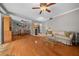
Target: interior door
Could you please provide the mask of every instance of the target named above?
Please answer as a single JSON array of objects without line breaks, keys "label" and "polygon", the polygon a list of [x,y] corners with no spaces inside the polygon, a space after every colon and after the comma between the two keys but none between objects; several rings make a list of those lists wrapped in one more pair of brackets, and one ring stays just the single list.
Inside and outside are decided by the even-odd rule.
[{"label": "interior door", "polygon": [[35,35],[39,34],[38,33],[37,27],[35,30]]}]

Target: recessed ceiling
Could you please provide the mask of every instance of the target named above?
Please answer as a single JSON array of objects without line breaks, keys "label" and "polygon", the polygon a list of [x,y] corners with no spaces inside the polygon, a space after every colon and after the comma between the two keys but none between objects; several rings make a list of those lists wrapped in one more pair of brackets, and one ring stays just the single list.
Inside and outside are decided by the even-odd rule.
[{"label": "recessed ceiling", "polygon": [[[43,19],[45,22],[45,18],[46,20],[53,17],[54,16],[65,12],[76,8],[79,8],[79,3],[56,3],[56,4],[49,7],[49,9],[53,12],[50,12],[52,13],[44,12],[41,14],[39,14],[40,10],[38,9],[35,10],[35,8],[33,11],[32,7],[39,6],[39,3],[3,3],[3,4],[7,10],[14,13],[22,16],[29,19],[41,22]],[[41,20],[40,21],[40,19],[41,19]]]},{"label": "recessed ceiling", "polygon": [[42,21],[43,22],[49,20],[43,17],[39,17],[36,19],[34,19],[40,22]]}]

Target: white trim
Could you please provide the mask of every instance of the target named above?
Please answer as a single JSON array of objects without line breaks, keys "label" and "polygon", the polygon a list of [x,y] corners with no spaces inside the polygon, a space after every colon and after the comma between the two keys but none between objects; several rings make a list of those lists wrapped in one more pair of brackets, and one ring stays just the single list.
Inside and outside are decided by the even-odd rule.
[{"label": "white trim", "polygon": [[7,12],[1,7],[0,6],[0,11],[4,13],[5,14],[7,14]]},{"label": "white trim", "polygon": [[66,14],[73,12],[77,10],[79,10],[79,8],[75,8],[77,9],[73,9],[68,11],[55,16],[53,18],[59,17]]}]

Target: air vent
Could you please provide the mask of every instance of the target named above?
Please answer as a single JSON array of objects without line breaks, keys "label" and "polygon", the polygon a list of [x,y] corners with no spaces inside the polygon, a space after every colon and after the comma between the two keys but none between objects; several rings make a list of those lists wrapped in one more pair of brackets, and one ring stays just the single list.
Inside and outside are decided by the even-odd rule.
[{"label": "air vent", "polygon": [[52,20],[54,18],[49,18],[49,20]]}]

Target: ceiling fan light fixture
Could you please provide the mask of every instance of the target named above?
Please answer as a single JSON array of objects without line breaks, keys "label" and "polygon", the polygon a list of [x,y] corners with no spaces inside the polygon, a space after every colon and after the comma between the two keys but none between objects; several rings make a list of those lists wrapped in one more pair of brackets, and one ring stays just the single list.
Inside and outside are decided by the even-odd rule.
[{"label": "ceiling fan light fixture", "polygon": [[43,7],[40,7],[41,12],[42,11],[46,11],[47,7],[45,6],[41,6]]},{"label": "ceiling fan light fixture", "polygon": [[48,7],[55,4],[56,3],[48,3],[50,4],[46,3],[40,3],[40,7],[35,7],[31,9],[40,9],[39,15],[40,13],[41,15],[41,13],[46,11],[50,13],[52,11],[48,9]]}]

